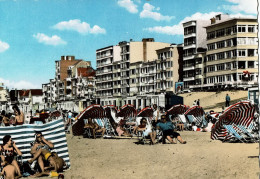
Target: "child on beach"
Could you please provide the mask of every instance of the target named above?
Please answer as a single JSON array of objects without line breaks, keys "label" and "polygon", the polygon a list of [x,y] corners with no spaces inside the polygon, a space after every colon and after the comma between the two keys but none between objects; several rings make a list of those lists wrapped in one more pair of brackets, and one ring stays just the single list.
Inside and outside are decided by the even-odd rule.
[{"label": "child on beach", "polygon": [[1,173],[2,174],[0,175],[5,177],[5,179],[9,179],[20,178],[18,177],[19,176],[15,177],[16,173],[16,169],[15,168],[12,164],[13,158],[9,156],[5,157],[5,166],[2,171]]}]

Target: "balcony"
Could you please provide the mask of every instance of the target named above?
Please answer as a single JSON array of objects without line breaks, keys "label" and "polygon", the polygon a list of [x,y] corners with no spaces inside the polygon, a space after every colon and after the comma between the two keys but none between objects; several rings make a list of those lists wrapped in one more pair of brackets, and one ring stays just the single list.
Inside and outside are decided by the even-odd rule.
[{"label": "balcony", "polygon": [[188,66],[183,66],[183,71],[194,70],[196,68],[192,65]]},{"label": "balcony", "polygon": [[195,80],[195,77],[186,77],[188,78],[184,77],[183,76],[183,81],[190,81]]}]

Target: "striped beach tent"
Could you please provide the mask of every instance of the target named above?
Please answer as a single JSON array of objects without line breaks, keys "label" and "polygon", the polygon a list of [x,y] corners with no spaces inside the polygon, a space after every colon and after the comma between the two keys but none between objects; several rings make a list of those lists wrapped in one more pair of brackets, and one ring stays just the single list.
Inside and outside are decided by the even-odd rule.
[{"label": "striped beach tent", "polygon": [[184,114],[189,108],[190,107],[185,105],[180,104],[172,106],[168,111],[167,109],[167,115],[175,115]]},{"label": "striped beach tent", "polygon": [[35,141],[35,131],[39,131],[43,133],[44,138],[50,141],[54,144],[54,152],[57,152],[58,156],[64,159],[64,160],[69,168],[70,166],[69,154],[68,150],[67,141],[64,128],[64,124],[63,119],[59,119],[45,124],[39,125],[31,124],[27,124],[16,126],[0,127],[0,142],[1,146],[3,144],[2,140],[5,135],[10,135],[15,142],[17,146],[21,151],[22,153],[23,161],[26,161],[32,158],[32,155],[30,154],[31,148],[31,143]]},{"label": "striped beach tent", "polygon": [[192,116],[193,119],[192,120],[188,120],[194,122],[195,122],[197,126],[200,126],[202,123],[203,118],[205,118],[205,113],[202,107],[200,106],[194,106],[190,108],[183,114],[188,118],[190,118]]},{"label": "striped beach tent", "polygon": [[127,119],[131,117],[136,117],[137,113],[137,111],[134,106],[130,104],[125,104],[127,105],[122,106],[119,111],[117,115],[117,117],[123,117]]},{"label": "striped beach tent", "polygon": [[242,126],[246,129],[253,125],[254,121],[254,115],[256,111],[256,108],[251,102],[247,101],[241,101],[231,106],[225,110],[221,116],[219,116],[219,119],[216,123],[212,129],[211,136],[212,139],[224,140],[227,134],[227,132],[225,129],[224,125],[232,125],[236,126],[237,125]]},{"label": "striped beach tent", "polygon": [[101,105],[95,105],[97,104],[89,106],[76,117],[77,119],[76,123],[73,124],[72,129],[73,135],[74,135],[78,136],[83,134],[84,132],[84,126],[85,124],[84,119],[93,118],[91,119],[100,118],[104,118],[106,117],[106,113],[104,109]]},{"label": "striped beach tent", "polygon": [[145,107],[147,108],[143,108],[137,115],[137,117],[148,117],[152,118],[153,116],[153,109],[150,107]]}]

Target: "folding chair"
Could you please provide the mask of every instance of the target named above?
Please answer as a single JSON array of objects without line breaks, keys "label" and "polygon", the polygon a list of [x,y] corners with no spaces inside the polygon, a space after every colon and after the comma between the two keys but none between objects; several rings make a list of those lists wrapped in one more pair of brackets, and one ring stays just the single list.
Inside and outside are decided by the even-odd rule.
[{"label": "folding chair", "polygon": [[[230,140],[229,138],[230,142],[238,142],[236,141],[244,142],[244,140],[247,140],[239,134],[233,127],[233,125],[223,125],[224,127],[231,136]],[[225,137],[224,141],[227,141],[227,135],[226,138]]]}]

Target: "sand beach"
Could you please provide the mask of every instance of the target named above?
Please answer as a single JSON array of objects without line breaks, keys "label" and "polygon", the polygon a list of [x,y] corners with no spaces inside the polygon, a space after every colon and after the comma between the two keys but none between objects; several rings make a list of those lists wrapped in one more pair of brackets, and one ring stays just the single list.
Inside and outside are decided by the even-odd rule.
[{"label": "sand beach", "polygon": [[242,179],[246,178],[251,179],[258,178],[260,170],[258,161],[259,151],[259,143],[223,143],[217,140],[210,140],[210,132],[199,132],[185,131],[180,133],[183,138],[187,141],[187,144],[157,144],[152,146],[148,144],[144,145],[136,144],[137,139],[89,139],[81,137],[73,136],[71,134],[67,135],[68,144],[71,164],[71,168],[64,173],[65,179],[120,179],[125,178],[166,179],[177,178],[190,179],[198,178],[202,179],[215,178],[237,178]]}]

